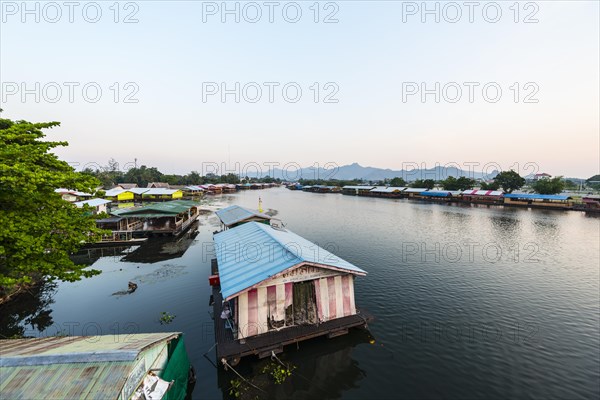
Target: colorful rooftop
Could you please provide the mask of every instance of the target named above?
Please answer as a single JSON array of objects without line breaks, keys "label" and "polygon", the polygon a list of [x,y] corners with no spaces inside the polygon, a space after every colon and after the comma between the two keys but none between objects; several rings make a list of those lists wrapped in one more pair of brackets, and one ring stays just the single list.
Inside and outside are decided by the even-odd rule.
[{"label": "colorful rooftop", "polygon": [[261,282],[296,266],[303,264],[342,271],[359,275],[366,275],[366,271],[346,261],[291,231],[281,229],[277,229],[265,224],[254,222],[249,222],[214,235],[222,294],[224,299],[229,299]]}]

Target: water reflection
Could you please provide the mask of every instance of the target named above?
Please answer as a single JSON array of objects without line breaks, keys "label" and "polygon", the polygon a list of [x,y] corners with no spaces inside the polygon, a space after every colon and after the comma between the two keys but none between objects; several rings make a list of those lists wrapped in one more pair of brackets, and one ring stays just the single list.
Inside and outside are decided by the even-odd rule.
[{"label": "water reflection", "polygon": [[521,220],[514,217],[510,215],[497,215],[489,217],[490,221],[493,232],[499,239],[506,240],[514,239],[518,238],[521,234],[522,227],[521,224]]},{"label": "water reflection", "polygon": [[19,338],[24,337],[26,331],[31,330],[43,331],[50,327],[53,323],[51,306],[54,302],[53,296],[56,291],[56,284],[47,282],[31,289],[19,297],[18,301],[12,301],[8,304],[0,305],[0,338],[4,339],[9,338]]},{"label": "water reflection", "polygon": [[122,261],[126,262],[147,263],[155,263],[182,257],[192,244],[198,233],[198,228],[199,224],[197,220],[191,225],[189,230],[181,236],[175,237],[171,237],[151,238],[134,251],[130,252],[123,257]]},{"label": "water reflection", "polygon": [[[249,357],[241,362],[235,369],[246,379],[260,389],[254,388],[248,384],[242,384],[243,389],[238,391],[241,399],[265,398],[272,399],[290,398],[305,399],[313,399],[340,398],[345,391],[359,386],[359,382],[368,375],[353,354],[354,349],[360,345],[368,345],[373,342],[373,338],[367,329],[351,329],[347,335],[331,339],[322,337],[286,347],[284,353],[277,356],[284,364],[294,366],[292,374],[283,384],[276,384],[268,373],[262,372],[271,364],[280,365],[276,358],[259,360],[254,357]],[[227,372],[220,368],[218,374],[218,385],[222,391],[224,400],[236,397],[231,394],[232,384],[238,377],[231,371]]]}]

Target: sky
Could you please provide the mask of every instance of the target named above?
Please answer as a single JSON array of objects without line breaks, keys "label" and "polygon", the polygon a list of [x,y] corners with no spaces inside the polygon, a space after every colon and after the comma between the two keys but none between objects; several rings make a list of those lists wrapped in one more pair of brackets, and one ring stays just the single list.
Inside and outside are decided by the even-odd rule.
[{"label": "sky", "polygon": [[3,118],[61,122],[61,127],[48,131],[48,140],[67,140],[70,145],[55,152],[76,167],[105,165],[113,157],[124,169],[134,163],[155,166],[165,173],[210,172],[241,172],[246,165],[313,166],[357,164],[394,169],[416,164],[429,169],[437,165],[484,166],[492,164],[527,175],[533,172],[587,178],[600,172],[599,1],[474,2],[327,1],[275,1],[239,2],[163,1],[29,2],[1,0],[0,5],[0,106]]}]

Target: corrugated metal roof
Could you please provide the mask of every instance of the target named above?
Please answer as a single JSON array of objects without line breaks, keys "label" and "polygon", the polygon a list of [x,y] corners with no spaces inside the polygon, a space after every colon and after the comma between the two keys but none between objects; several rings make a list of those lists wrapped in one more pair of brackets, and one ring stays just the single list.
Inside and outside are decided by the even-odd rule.
[{"label": "corrugated metal roof", "polygon": [[135,194],[140,195],[148,191],[150,189],[146,188],[132,188],[127,190]]},{"label": "corrugated metal roof", "polygon": [[94,198],[95,199],[86,200],[73,203],[76,206],[80,208],[84,206],[82,205],[87,205],[92,207],[96,207],[105,204],[111,203],[111,201],[106,199]]},{"label": "corrugated metal roof", "polygon": [[253,221],[214,235],[222,293],[225,300],[261,282],[294,267],[304,263],[317,264],[325,268],[337,269],[360,275],[367,274],[364,270],[336,256],[324,249],[290,231],[277,229],[265,224],[254,222]]},{"label": "corrugated metal roof", "polygon": [[188,200],[176,200],[172,201],[168,201],[160,203],[154,203],[140,207],[133,207],[114,210],[110,213],[117,216],[146,216],[151,215],[156,216],[156,214],[166,216],[174,216],[187,211],[194,206],[198,206],[198,203]]},{"label": "corrugated metal roof", "polygon": [[105,194],[105,196],[112,197],[117,196],[125,192],[131,192],[134,190],[130,189],[124,189],[117,187],[106,191]]},{"label": "corrugated metal roof", "polygon": [[186,190],[199,191],[205,191],[205,189],[199,186],[195,185],[190,185],[185,187]]},{"label": "corrugated metal roof", "polygon": [[450,191],[424,191],[420,193],[420,195],[432,197],[448,197],[453,195],[454,194]]},{"label": "corrugated metal roof", "polygon": [[477,190],[467,189],[469,190],[465,190],[461,193],[464,195],[487,196],[497,196],[495,197],[502,196],[504,193],[502,191],[488,190]]},{"label": "corrugated metal roof", "polygon": [[255,210],[250,209],[236,205],[233,205],[217,211],[215,213],[224,225],[229,226],[241,222],[250,218],[255,217],[261,218],[269,220],[271,217],[265,214],[259,212]]},{"label": "corrugated metal roof", "polygon": [[145,195],[171,195],[181,190],[177,189],[157,188],[149,188],[142,194]]},{"label": "corrugated metal roof", "polygon": [[164,182],[150,182],[152,183],[148,183],[147,188],[169,188],[169,184]]},{"label": "corrugated metal roof", "polygon": [[370,190],[374,188],[375,188],[375,186],[371,186],[363,185],[356,186],[348,185],[349,186],[344,186],[342,189],[354,190],[358,190],[362,189],[366,190]]},{"label": "corrugated metal roof", "polygon": [[426,188],[406,188],[404,191],[404,192],[409,193],[420,193],[422,192],[430,190]]},{"label": "corrugated metal roof", "polygon": [[504,197],[507,198],[519,199],[536,200],[567,200],[572,197],[565,195],[547,195],[539,194],[517,193],[513,193],[511,194],[505,194]]},{"label": "corrugated metal roof", "polygon": [[0,397],[10,399],[117,399],[129,374],[137,363],[136,359],[143,350],[164,341],[174,339],[181,333],[154,333],[127,335],[116,335],[77,337],[53,337],[33,339],[0,340]]},{"label": "corrugated metal roof", "polygon": [[408,188],[404,187],[384,187],[378,186],[380,187],[375,187],[375,188],[371,190],[371,192],[384,193],[392,193],[396,192],[403,191]]},{"label": "corrugated metal roof", "polygon": [[84,197],[87,196],[91,197],[92,195],[88,193],[69,189],[61,188],[57,189],[55,189],[55,193],[66,194],[70,194],[76,196]]},{"label": "corrugated metal roof", "polygon": [[136,188],[138,187],[137,183],[119,183],[118,186],[120,186],[124,189],[129,189]]}]

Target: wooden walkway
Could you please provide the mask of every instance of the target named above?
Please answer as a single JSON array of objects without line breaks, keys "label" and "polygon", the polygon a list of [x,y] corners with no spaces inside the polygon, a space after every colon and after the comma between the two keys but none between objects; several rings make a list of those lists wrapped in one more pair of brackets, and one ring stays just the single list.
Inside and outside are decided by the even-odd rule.
[{"label": "wooden walkway", "polygon": [[357,314],[313,325],[300,325],[271,331],[241,340],[235,340],[232,331],[225,326],[226,321],[220,318],[222,307],[222,298],[219,286],[214,286],[213,291],[213,305],[216,347],[217,358],[219,362],[224,359],[234,366],[242,357],[250,355],[258,355],[260,358],[270,356],[272,351],[278,353],[283,352],[283,346],[324,335],[335,336],[346,333],[348,329],[355,327],[366,327],[368,322],[374,320],[373,316],[365,311],[357,310]]}]

